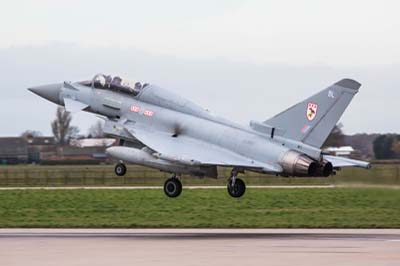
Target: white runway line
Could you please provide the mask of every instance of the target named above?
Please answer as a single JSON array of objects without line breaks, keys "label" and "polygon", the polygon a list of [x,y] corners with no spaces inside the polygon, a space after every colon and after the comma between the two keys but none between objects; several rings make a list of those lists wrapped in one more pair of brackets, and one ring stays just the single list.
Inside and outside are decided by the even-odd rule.
[{"label": "white runway line", "polygon": [[[106,187],[94,187],[90,186],[86,187],[81,187],[78,186],[74,187],[0,187],[0,190],[161,190],[164,188],[161,186],[118,186],[114,187],[110,186]],[[247,188],[254,189],[323,189],[336,188],[336,185],[309,186],[305,185],[303,186],[299,185],[297,186],[247,186]],[[194,190],[199,189],[226,189],[226,186],[184,186],[184,189]]]},{"label": "white runway line", "polygon": [[393,240],[400,241],[400,229],[301,229],[303,228],[295,229],[262,229],[242,228],[244,229],[218,228],[185,228],[181,229],[171,228],[134,228],[130,229],[106,228],[71,228],[67,229],[51,228],[0,228],[0,235],[3,234],[83,234],[81,233],[90,234],[257,234],[280,235],[294,235],[298,234],[305,235],[309,234],[311,235],[316,234],[323,235],[321,234],[330,235],[340,235],[344,236],[353,235],[363,236],[364,235],[394,235],[399,237],[390,239]]}]

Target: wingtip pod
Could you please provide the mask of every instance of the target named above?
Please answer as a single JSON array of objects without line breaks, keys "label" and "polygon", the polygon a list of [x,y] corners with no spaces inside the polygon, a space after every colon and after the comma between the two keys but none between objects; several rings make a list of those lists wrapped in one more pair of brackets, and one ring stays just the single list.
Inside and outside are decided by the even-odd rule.
[{"label": "wingtip pod", "polygon": [[346,88],[356,90],[358,91],[361,86],[362,85],[358,82],[352,79],[343,79],[334,84],[335,85]]}]

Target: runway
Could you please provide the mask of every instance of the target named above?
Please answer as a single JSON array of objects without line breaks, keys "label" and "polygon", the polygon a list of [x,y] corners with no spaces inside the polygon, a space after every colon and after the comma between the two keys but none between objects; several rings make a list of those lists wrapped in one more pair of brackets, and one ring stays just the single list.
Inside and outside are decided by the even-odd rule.
[{"label": "runway", "polygon": [[323,265],[359,266],[372,265],[400,265],[400,230],[331,230],[245,229],[241,230],[235,229],[119,229],[114,230],[102,229],[0,229],[0,262],[1,266],[22,265],[36,265],[40,266],[55,265],[192,265],[200,266],[209,265],[294,265],[298,266]]}]

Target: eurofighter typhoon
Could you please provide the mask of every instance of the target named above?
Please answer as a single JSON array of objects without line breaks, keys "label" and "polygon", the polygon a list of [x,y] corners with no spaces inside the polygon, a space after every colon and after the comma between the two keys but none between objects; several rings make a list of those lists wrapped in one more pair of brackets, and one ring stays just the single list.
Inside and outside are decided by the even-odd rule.
[{"label": "eurofighter typhoon", "polygon": [[127,171],[126,162],[162,170],[173,175],[164,183],[164,192],[169,197],[178,197],[182,191],[182,185],[180,179],[183,174],[203,177],[218,178],[218,167],[227,167],[232,169],[227,185],[228,193],[233,197],[242,197],[245,193],[246,187],[244,181],[238,178],[238,174],[250,171],[288,177],[327,177],[344,167],[355,167],[370,168],[370,163],[323,154],[321,147],[361,86],[358,82],[350,79],[343,79],[324,90],[263,122],[252,121],[247,125],[240,125],[217,116],[188,100],[156,85],[125,80],[117,76],[98,74],[90,81],[66,82],[29,88],[32,92],[54,103],[65,107],[68,112],[87,111],[101,116],[105,119],[104,133],[120,139],[119,146],[114,146],[107,149],[107,154],[119,160],[115,168],[115,175],[124,176]]}]

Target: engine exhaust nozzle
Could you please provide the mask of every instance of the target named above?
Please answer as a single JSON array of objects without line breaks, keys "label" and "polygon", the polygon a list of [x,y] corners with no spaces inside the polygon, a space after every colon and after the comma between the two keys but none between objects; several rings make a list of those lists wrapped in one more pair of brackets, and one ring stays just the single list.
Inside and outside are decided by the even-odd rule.
[{"label": "engine exhaust nozzle", "polygon": [[314,160],[307,156],[303,154],[301,154],[295,151],[288,151],[283,157],[281,161],[281,164],[283,169],[285,173],[291,176],[307,177],[308,176],[315,176],[317,172],[318,168],[318,164]]}]

